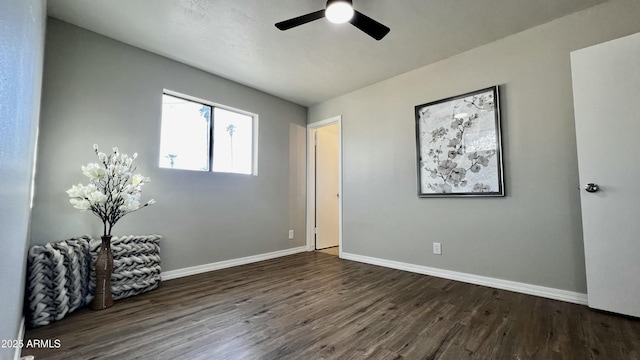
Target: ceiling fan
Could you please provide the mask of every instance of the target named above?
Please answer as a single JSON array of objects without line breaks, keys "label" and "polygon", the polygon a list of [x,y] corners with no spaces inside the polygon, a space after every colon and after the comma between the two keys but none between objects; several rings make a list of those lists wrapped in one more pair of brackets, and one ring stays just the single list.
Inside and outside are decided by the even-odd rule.
[{"label": "ceiling fan", "polygon": [[328,0],[326,4],[326,9],[320,10],[304,15],[280,22],[275,24],[277,28],[284,31],[307,23],[325,17],[330,21],[336,23],[343,23],[348,22],[375,39],[380,40],[389,33],[390,29],[386,26],[359,12],[353,8],[352,0]]}]

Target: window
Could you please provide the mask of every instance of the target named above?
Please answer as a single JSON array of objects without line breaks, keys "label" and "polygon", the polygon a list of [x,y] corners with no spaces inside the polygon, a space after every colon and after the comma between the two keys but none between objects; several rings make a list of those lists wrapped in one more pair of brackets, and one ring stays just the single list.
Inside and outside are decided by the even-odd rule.
[{"label": "window", "polygon": [[256,174],[255,170],[254,135],[257,119],[256,115],[224,107],[165,93],[163,97],[160,151],[159,166],[163,168],[248,174]]}]

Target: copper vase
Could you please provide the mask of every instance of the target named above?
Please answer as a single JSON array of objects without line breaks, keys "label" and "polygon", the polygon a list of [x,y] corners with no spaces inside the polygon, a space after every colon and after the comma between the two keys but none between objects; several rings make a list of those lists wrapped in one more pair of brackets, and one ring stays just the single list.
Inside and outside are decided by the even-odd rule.
[{"label": "copper vase", "polygon": [[111,289],[111,275],[113,271],[113,256],[111,250],[111,236],[102,236],[102,241],[100,250],[95,263],[96,282],[95,295],[90,307],[93,310],[101,310],[109,308],[114,305]]}]

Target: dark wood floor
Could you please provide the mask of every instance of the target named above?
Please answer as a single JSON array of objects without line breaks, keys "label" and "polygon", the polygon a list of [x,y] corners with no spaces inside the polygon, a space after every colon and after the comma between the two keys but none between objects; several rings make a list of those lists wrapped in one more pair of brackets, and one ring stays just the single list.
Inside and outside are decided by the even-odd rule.
[{"label": "dark wood floor", "polygon": [[25,340],[60,340],[60,349],[23,349],[23,355],[36,355],[36,359],[172,359],[506,359],[604,359],[609,360],[640,359],[640,320],[595,311],[582,306],[343,260],[316,251],[164,282],[158,290],[117,302],[114,307],[103,311],[80,310],[52,325],[27,331]]}]

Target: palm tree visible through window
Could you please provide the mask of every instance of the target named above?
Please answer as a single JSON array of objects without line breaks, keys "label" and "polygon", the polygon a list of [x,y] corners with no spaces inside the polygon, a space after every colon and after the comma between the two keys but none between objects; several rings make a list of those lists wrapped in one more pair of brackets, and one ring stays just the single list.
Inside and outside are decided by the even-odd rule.
[{"label": "palm tree visible through window", "polygon": [[228,132],[230,139],[230,151],[231,165],[233,168],[233,133],[235,132],[236,126],[232,124],[231,124],[226,127],[226,131]]}]

